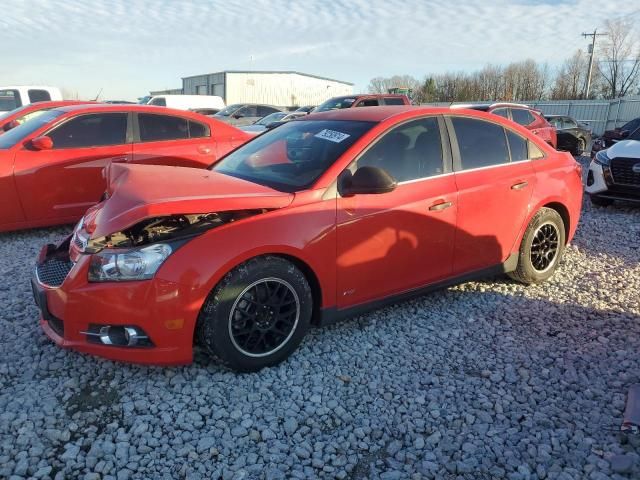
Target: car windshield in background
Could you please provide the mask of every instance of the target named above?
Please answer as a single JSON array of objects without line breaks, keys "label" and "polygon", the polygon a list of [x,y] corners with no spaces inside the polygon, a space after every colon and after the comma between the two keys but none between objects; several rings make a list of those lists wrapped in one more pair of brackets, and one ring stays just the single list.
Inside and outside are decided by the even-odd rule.
[{"label": "car windshield in background", "polygon": [[356,99],[353,97],[341,97],[337,98],[329,99],[317,107],[314,111],[314,113],[318,112],[349,108],[352,106]]},{"label": "car windshield in background", "polygon": [[627,139],[631,140],[640,141],[640,128],[638,128],[630,134],[627,138]]},{"label": "car windshield in background", "polygon": [[21,106],[21,102],[19,102],[17,90],[0,90],[0,112],[4,112],[13,110],[20,106]]},{"label": "car windshield in background", "polygon": [[297,121],[287,123],[258,137],[229,154],[218,163],[212,167],[213,171],[243,179],[285,192],[295,192],[309,187],[352,145],[376,123],[370,122],[342,121],[319,121]]},{"label": "car windshield in background", "polygon": [[0,136],[0,150],[11,148],[26,137],[51,121],[62,115],[64,112],[60,110],[49,110],[36,117],[31,119],[12,129]]},{"label": "car windshield in background", "polygon": [[275,113],[270,114],[255,122],[255,124],[259,125],[263,125],[265,126],[270,124],[271,123],[279,121],[283,119],[287,114],[283,112],[273,112]]},{"label": "car windshield in background", "polygon": [[230,105],[216,113],[215,116],[229,116],[231,115],[240,108],[243,106],[240,104],[233,104],[235,105]]}]

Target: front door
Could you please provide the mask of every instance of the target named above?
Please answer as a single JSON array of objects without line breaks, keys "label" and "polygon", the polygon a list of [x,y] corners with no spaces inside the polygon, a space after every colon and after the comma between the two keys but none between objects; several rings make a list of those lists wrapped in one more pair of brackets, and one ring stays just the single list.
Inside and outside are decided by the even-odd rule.
[{"label": "front door", "polygon": [[110,113],[89,114],[73,117],[45,134],[53,140],[53,148],[49,150],[35,150],[26,146],[17,151],[14,166],[16,187],[22,204],[27,222],[44,219],[72,220],[82,216],[88,207],[98,202],[105,189],[105,182],[102,176],[102,169],[110,162],[125,162],[131,160],[132,146],[127,140],[127,113]]},{"label": "front door", "polygon": [[340,309],[402,292],[449,277],[451,272],[456,219],[457,199],[454,177],[450,172],[449,155],[443,155],[440,127],[438,117],[428,117],[404,123],[387,132],[350,166],[348,174],[365,165],[383,168],[399,182],[397,188],[390,193],[373,195],[337,196],[337,302]]}]

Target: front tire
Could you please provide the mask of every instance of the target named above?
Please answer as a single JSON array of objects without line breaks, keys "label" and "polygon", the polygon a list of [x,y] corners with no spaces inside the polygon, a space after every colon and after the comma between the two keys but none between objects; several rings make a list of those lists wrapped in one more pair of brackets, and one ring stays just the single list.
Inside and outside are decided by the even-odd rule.
[{"label": "front tire", "polygon": [[232,369],[243,372],[253,372],[279,363],[285,359],[298,347],[310,325],[313,308],[313,300],[310,287],[303,273],[292,263],[280,257],[272,256],[255,257],[240,265],[228,273],[214,289],[205,302],[198,319],[197,332],[200,342],[209,353],[221,359],[224,364]]},{"label": "front tire", "polygon": [[520,246],[518,264],[516,270],[508,274],[511,278],[522,283],[530,284],[544,281],[553,275],[562,257],[564,251],[566,235],[563,220],[556,210],[544,207],[534,215],[525,232]]}]

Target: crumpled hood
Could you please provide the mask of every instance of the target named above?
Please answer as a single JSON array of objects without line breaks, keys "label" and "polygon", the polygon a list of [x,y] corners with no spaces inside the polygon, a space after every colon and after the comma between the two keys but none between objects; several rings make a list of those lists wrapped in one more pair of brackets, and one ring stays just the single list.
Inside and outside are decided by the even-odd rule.
[{"label": "crumpled hood", "polygon": [[290,204],[295,195],[281,192],[253,183],[229,176],[202,169],[166,166],[130,164],[112,164],[105,170],[109,199],[88,210],[84,220],[84,226],[92,239],[118,232],[147,218],[157,217],[175,214],[192,214],[222,212],[235,210],[274,209],[282,208]]}]

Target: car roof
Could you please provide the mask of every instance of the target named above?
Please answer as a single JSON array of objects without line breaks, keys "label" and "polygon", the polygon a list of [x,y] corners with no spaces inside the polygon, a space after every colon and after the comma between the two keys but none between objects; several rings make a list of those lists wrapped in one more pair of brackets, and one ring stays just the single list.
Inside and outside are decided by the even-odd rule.
[{"label": "car roof", "polygon": [[[318,120],[368,121],[375,122],[380,122],[401,114],[408,112],[440,114],[451,113],[451,110],[447,107],[425,107],[406,105],[400,105],[396,106],[384,106],[340,109],[314,113],[307,115],[296,121]],[[464,112],[461,108],[460,112]]]},{"label": "car roof", "polygon": [[169,108],[161,106],[136,104],[117,104],[96,103],[92,104],[84,104],[63,106],[55,109],[69,113],[82,112],[92,113],[99,112],[141,112],[177,115],[201,118],[202,115],[192,111]]}]

